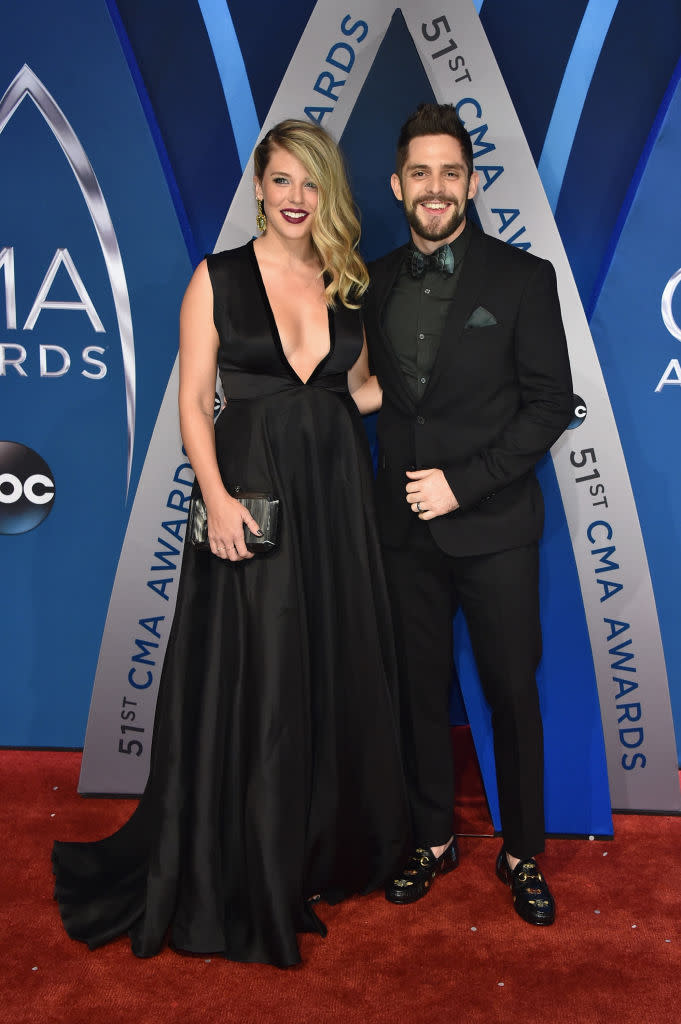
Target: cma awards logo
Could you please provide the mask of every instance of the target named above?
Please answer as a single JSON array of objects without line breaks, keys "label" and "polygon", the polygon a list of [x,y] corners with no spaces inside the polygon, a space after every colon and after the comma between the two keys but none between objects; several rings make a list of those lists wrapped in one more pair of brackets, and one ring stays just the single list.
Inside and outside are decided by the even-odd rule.
[{"label": "cma awards logo", "polygon": [[[0,135],[26,97],[33,102],[56,138],[78,184],[95,229],[105,263],[114,303],[121,346],[126,402],[127,440],[127,485],[129,489],[134,443],[136,404],[136,373],[134,339],[129,297],[122,259],[111,217],[97,178],[83,147],[66,117],[46,87],[28,66],[24,64],[0,100]],[[106,332],[79,272],[67,248],[57,248],[23,324],[22,331],[32,331],[44,309],[80,311],[86,314],[96,334]],[[17,331],[14,246],[0,246],[0,270],[4,275],[5,318],[8,331]],[[41,377],[59,377],[68,373],[71,365],[71,354],[61,345],[39,345],[39,372]],[[0,376],[26,377],[28,353],[25,344],[18,341],[0,345]],[[96,380],[106,376],[107,366],[100,358],[106,349],[93,344],[83,349],[81,374],[87,379]],[[72,301],[58,301],[48,298],[59,268],[65,270],[78,298]]]},{"label": "cma awards logo", "polygon": [[[81,310],[86,313],[96,333],[105,333],[105,329],[68,250],[58,247],[48,268],[23,327],[24,332],[33,330],[43,309]],[[14,247],[0,248],[0,269],[4,272],[5,290],[6,325],[8,331],[17,330],[16,285]],[[71,366],[71,356],[68,350],[60,345],[39,344],[39,373],[42,378],[58,378],[67,374]],[[28,376],[26,365],[28,353],[25,345],[17,343],[0,343],[0,376],[7,376],[13,371],[20,377]],[[86,368],[80,371],[83,376],[90,379],[100,379],[106,375],[108,366],[97,357],[105,354],[105,348],[93,345],[84,347],[81,357]],[[67,273],[80,301],[56,301],[48,298],[53,283],[58,271],[62,265]]]},{"label": "cma awards logo", "polygon": [[10,535],[25,533],[35,528],[48,516],[54,502],[55,490],[53,475],[48,465],[38,453],[20,443],[0,441],[0,534]]},{"label": "cma awards logo", "polygon": [[[673,337],[681,342],[681,328],[675,319],[672,306],[675,294],[681,280],[681,267],[670,278],[663,291],[661,303],[661,315],[666,328]],[[655,389],[656,394],[661,392],[663,388],[672,385],[681,386],[681,362],[678,357],[670,360]]]}]

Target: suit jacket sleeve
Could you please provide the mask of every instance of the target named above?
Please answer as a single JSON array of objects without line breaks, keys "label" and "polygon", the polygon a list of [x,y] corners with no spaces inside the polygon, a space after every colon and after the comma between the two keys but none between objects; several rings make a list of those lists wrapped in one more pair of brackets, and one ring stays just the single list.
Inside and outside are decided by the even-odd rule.
[{"label": "suit jacket sleeve", "polygon": [[548,261],[540,260],[533,274],[528,279],[519,303],[514,332],[518,403],[515,413],[507,420],[491,443],[467,459],[442,467],[447,480],[462,510],[476,505],[510,483],[528,473],[562,433],[572,418],[572,383],[566,342],[557,291],[555,271]]}]

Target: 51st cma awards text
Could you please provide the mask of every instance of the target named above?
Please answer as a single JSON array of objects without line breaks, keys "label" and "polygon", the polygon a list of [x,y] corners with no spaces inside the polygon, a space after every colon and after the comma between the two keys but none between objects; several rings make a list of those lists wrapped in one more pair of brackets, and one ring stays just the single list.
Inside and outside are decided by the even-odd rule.
[{"label": "51st cma awards text", "polygon": [[[603,621],[608,627],[605,639],[606,653],[600,651],[600,658],[609,660],[608,673],[609,679],[608,692],[615,705],[619,743],[624,748],[620,762],[625,771],[646,768],[647,756],[642,749],[645,739],[644,709],[642,700],[624,699],[639,690],[639,680],[620,673],[637,674],[631,624],[616,617],[604,616]],[[602,519],[595,519],[586,528],[586,536],[590,546],[590,554],[593,559],[594,585],[601,588],[598,601],[601,605],[625,591],[625,584],[619,579],[620,565],[615,559],[616,547],[613,528],[610,523]],[[574,483],[578,485],[588,484],[592,507],[608,508],[608,498],[597,467],[598,460],[595,448],[589,447],[578,451],[572,450],[569,457],[571,465],[577,472]],[[614,694],[609,693],[611,685],[616,687]],[[618,643],[609,646],[617,637]],[[628,633],[626,639],[621,638]]]},{"label": "51st cma awards text", "polygon": [[[95,333],[105,333],[105,329],[68,249],[58,248],[37,291],[32,305],[23,325],[22,331],[33,331],[43,310],[53,310],[86,313]],[[42,378],[60,378],[69,373],[72,363],[71,353],[62,345],[40,343],[37,347],[37,366],[35,348],[30,351],[19,341],[0,342],[0,377],[5,377],[10,372],[24,378],[37,373]],[[5,324],[8,331],[18,330],[15,276],[14,247],[0,247],[0,270],[4,271]],[[106,353],[106,348],[98,345],[87,345],[79,352],[83,367],[79,372],[87,379],[102,380],[109,370],[100,357]],[[48,298],[60,267],[67,273],[78,299],[66,301]]]}]

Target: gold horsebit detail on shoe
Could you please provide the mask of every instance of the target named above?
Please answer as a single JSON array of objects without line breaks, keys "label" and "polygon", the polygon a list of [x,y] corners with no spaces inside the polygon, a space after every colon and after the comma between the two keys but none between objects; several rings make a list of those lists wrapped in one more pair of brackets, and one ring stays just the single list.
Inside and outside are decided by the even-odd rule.
[{"label": "gold horsebit detail on shoe", "polygon": [[[530,879],[536,878],[538,882],[542,882],[543,878],[540,871],[534,869],[534,865],[530,863],[522,865],[525,870],[517,874],[518,880],[524,883]],[[548,899],[531,899],[526,901],[531,905],[541,907],[545,907],[549,905]],[[540,894],[542,889],[525,887],[525,893],[529,893]],[[516,894],[513,898],[515,902],[520,894]]]},{"label": "gold horsebit detail on shoe", "polygon": [[[405,888],[414,885],[414,882],[403,877],[406,875],[417,875],[418,871],[415,869],[405,868],[401,877],[393,879],[393,884],[400,888]],[[417,848],[415,854],[421,855],[418,859],[421,867],[428,867],[430,863],[429,851],[424,848]],[[424,886],[427,888],[431,885],[431,880],[424,880]],[[416,860],[416,855],[410,859]]]}]

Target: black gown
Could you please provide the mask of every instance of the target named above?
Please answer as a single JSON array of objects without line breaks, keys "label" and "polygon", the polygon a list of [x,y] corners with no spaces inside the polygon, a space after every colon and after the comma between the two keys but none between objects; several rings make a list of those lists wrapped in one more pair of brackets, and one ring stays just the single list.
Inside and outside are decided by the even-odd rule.
[{"label": "black gown", "polygon": [[400,864],[408,837],[408,815],[399,749],[391,624],[373,510],[371,466],[362,421],[347,390],[347,372],[361,353],[362,337],[360,314],[341,305],[329,314],[330,352],[303,383],[285,357],[251,242],[244,247],[207,257],[220,344],[217,362],[228,404],[215,424],[217,459],[226,486],[275,494],[281,501],[280,541],[276,552],[234,564],[186,545],[175,612],[158,697],[149,781],[133,817],[116,834],[95,843],[56,843],[54,849],[55,893],[67,933],[94,948],[127,931],[136,956],[152,956],[168,941],[177,950],[285,966],[300,962],[296,932],[325,930],[308,898],[318,893],[329,902],[380,887]]}]

